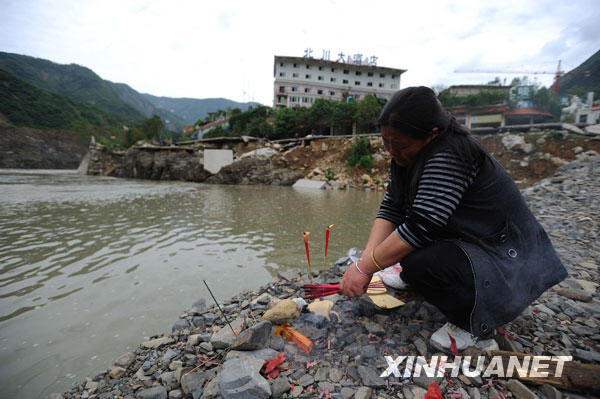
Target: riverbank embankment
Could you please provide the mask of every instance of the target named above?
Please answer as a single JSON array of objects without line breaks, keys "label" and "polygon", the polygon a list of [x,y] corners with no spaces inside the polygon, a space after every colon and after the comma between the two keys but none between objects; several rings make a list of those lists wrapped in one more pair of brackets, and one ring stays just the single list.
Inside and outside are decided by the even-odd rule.
[{"label": "riverbank embankment", "polygon": [[[158,180],[176,180],[222,184],[246,184],[291,185],[300,178],[323,181],[326,188],[338,189],[353,188],[357,189],[384,190],[389,176],[390,157],[384,148],[380,135],[366,135],[373,158],[372,167],[368,170],[361,166],[351,168],[346,164],[352,153],[352,145],[356,138],[350,137],[321,136],[286,144],[257,141],[240,142],[233,146],[230,142],[216,143],[217,148],[230,149],[233,153],[233,162],[214,174],[204,168],[204,145],[170,146],[160,146],[147,143],[139,143],[125,152],[112,152],[98,144],[90,144],[89,174]],[[520,187],[527,187],[555,173],[559,167],[574,160],[600,152],[600,137],[574,133],[566,129],[552,130],[531,129],[526,132],[503,133],[476,137],[483,145],[510,173]]]},{"label": "riverbank embankment", "polygon": [[[596,398],[600,390],[600,289],[600,249],[598,245],[600,218],[600,156],[580,156],[579,160],[558,167],[557,172],[522,191],[531,209],[547,231],[569,273],[568,278],[547,291],[514,320],[495,332],[494,338],[501,350],[548,357],[569,356],[574,360],[563,363],[563,378],[528,380],[516,372],[511,378],[489,378],[481,374],[454,373],[450,370],[434,375],[380,376],[390,365],[384,356],[421,356],[428,362],[436,356],[447,356],[445,366],[457,360],[453,355],[439,352],[429,344],[430,335],[445,322],[444,316],[434,307],[413,295],[404,296],[405,305],[391,310],[380,309],[366,296],[352,299],[337,295],[323,298],[321,310],[296,305],[302,295],[301,285],[310,282],[337,281],[350,264],[350,256],[359,254],[361,250],[355,248],[331,265],[326,275],[313,271],[312,278],[306,273],[282,272],[255,292],[246,291],[220,303],[220,309],[201,298],[179,316],[169,335],[151,337],[134,351],[123,354],[106,370],[62,394],[52,397],[75,398],[256,398],[304,397],[309,398],[423,398],[428,390],[440,389],[440,397],[469,399],[496,398]],[[288,320],[292,327],[312,341],[313,349],[308,354],[276,333],[281,320]],[[482,370],[489,369],[492,352],[471,346],[458,355],[469,356],[475,363],[483,356]],[[404,364],[399,364],[399,370],[404,372]],[[231,325],[222,317],[221,309]],[[395,296],[401,292],[388,291]]]}]

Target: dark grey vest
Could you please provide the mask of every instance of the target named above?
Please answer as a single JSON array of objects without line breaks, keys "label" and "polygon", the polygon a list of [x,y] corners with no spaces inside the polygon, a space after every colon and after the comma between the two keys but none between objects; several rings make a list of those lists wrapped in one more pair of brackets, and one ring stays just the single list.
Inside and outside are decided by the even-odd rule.
[{"label": "dark grey vest", "polygon": [[[458,245],[468,257],[475,277],[475,305],[471,312],[470,319],[471,332],[476,336],[488,335],[495,328],[512,320],[545,291],[565,278],[567,273],[544,230],[528,208],[518,188],[509,174],[492,156],[486,156],[478,174],[471,186],[464,194],[461,202],[451,217],[440,239],[447,239]],[[392,163],[391,191],[396,199],[406,190],[406,179],[399,178],[401,168]],[[406,208],[399,203],[400,208]]]}]

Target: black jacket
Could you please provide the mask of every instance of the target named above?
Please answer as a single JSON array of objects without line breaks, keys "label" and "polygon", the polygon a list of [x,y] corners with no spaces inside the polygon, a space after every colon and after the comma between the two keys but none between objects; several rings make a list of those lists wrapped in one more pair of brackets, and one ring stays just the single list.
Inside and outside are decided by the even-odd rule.
[{"label": "black jacket", "polygon": [[[452,241],[462,249],[469,259],[475,279],[475,304],[470,316],[470,332],[477,336],[487,335],[495,328],[511,321],[546,290],[564,279],[567,275],[565,268],[559,259],[545,231],[528,208],[518,188],[509,174],[494,158],[487,154],[474,181],[464,194],[461,201],[438,238]],[[405,215],[409,214],[406,197],[407,181],[406,169],[398,166],[392,160],[391,177],[387,191],[397,202],[398,209]]]}]

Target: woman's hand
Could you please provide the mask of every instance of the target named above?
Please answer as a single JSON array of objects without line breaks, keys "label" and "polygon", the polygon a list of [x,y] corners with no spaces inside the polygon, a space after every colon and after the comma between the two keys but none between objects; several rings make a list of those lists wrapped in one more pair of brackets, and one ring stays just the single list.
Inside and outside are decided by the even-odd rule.
[{"label": "woman's hand", "polygon": [[348,268],[344,274],[339,284],[340,290],[343,295],[350,297],[354,297],[363,295],[366,292],[371,279],[371,275],[366,276],[359,272],[355,264],[353,262]]}]

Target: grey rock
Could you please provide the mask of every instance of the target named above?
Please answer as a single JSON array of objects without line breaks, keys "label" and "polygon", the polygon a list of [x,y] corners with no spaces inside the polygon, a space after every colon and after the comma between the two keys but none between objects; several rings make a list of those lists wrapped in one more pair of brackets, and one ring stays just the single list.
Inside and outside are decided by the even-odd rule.
[{"label": "grey rock", "polygon": [[284,338],[279,335],[277,335],[271,334],[269,341],[269,347],[277,351],[283,351],[285,345],[285,341]]},{"label": "grey rock", "polygon": [[363,387],[358,388],[358,389],[355,394],[354,398],[357,399],[370,399],[372,396],[373,392],[372,388],[363,386]]},{"label": "grey rock", "polygon": [[239,350],[254,350],[263,348],[267,345],[271,332],[272,323],[268,321],[261,321],[261,322],[252,327],[241,332],[237,337],[232,346],[232,349]]},{"label": "grey rock", "polygon": [[115,360],[114,365],[125,368],[129,367],[130,364],[134,361],[136,357],[134,353],[130,352],[127,352]]},{"label": "grey rock", "polygon": [[168,397],[170,399],[181,399],[183,398],[183,394],[181,390],[179,389],[175,389],[170,391],[169,390]]},{"label": "grey rock", "polygon": [[172,328],[172,332],[173,332],[186,329],[190,329],[190,325],[188,321],[185,319],[179,319],[173,324]]},{"label": "grey rock", "polygon": [[195,372],[189,372],[182,375],[181,380],[181,384],[182,390],[186,395],[190,395],[200,388],[201,389],[203,385],[206,381],[208,377],[205,372],[201,371],[197,371]]},{"label": "grey rock", "polygon": [[167,399],[167,391],[165,387],[161,386],[155,386],[150,388],[137,391],[135,398],[138,399]]},{"label": "grey rock", "polygon": [[170,348],[166,350],[161,359],[162,362],[168,362],[178,354],[178,352],[174,351],[174,350]]},{"label": "grey rock", "polygon": [[311,385],[314,383],[314,377],[309,374],[304,374],[298,381],[297,380],[298,384],[304,387]]},{"label": "grey rock", "polygon": [[538,389],[545,395],[547,399],[562,399],[562,393],[554,387],[548,384],[542,384]]},{"label": "grey rock", "polygon": [[598,352],[594,352],[576,348],[574,351],[573,355],[575,359],[586,362],[593,363],[600,363],[600,353]]},{"label": "grey rock", "polygon": [[358,373],[362,381],[363,385],[370,387],[377,388],[381,388],[386,386],[386,382],[383,378],[378,375],[381,373],[377,373],[374,368],[367,367],[360,364],[357,368]]},{"label": "grey rock", "polygon": [[283,394],[288,392],[291,388],[288,380],[287,377],[282,376],[278,376],[273,382],[271,386],[272,397],[274,398],[278,398],[282,396]]},{"label": "grey rock", "polygon": [[413,382],[417,385],[421,387],[426,389],[432,382],[437,382],[439,385],[443,379],[443,377],[427,377],[426,375],[422,375],[418,377],[413,377]]},{"label": "grey rock", "polygon": [[342,399],[349,399],[353,398],[354,394],[355,394],[355,390],[351,388],[345,387],[344,386],[341,390],[341,395]]},{"label": "grey rock", "polygon": [[481,394],[478,388],[472,387],[468,390],[469,397],[472,399],[481,399]]},{"label": "grey rock", "polygon": [[405,399],[420,399],[424,397],[427,392],[426,390],[418,386],[417,386],[406,385],[402,387],[402,391]]},{"label": "grey rock", "polygon": [[311,312],[307,313],[302,313],[294,323],[294,325],[298,325],[300,323],[308,323],[313,325],[318,328],[325,328],[328,322],[328,321],[324,316],[315,314]]},{"label": "grey rock", "polygon": [[331,368],[329,371],[329,378],[332,382],[337,383],[342,379],[343,375],[342,371],[340,369],[336,368]]},{"label": "grey rock", "polygon": [[328,367],[319,367],[316,372],[314,377],[315,381],[319,382],[320,381],[325,381],[328,379],[329,369]]},{"label": "grey rock", "polygon": [[376,347],[374,345],[371,344],[360,347],[360,353],[362,357],[368,359],[376,357],[377,355]]},{"label": "grey rock", "polygon": [[331,393],[335,392],[335,385],[330,382],[324,381],[322,381],[318,383],[318,390],[321,391],[328,391]]},{"label": "grey rock", "polygon": [[221,394],[226,399],[265,399],[271,396],[271,389],[268,382],[246,362],[241,359],[237,358],[228,360],[223,363],[222,368],[218,375],[218,382]]},{"label": "grey rock", "polygon": [[[236,341],[236,337],[229,327],[228,325],[224,325],[220,330],[211,336],[210,342],[215,349],[223,349],[227,348],[232,345]],[[231,322],[232,328],[240,330],[243,323],[243,319],[238,318]]]},{"label": "grey rock", "polygon": [[199,345],[200,350],[206,353],[213,351],[214,348],[210,342],[201,342]]},{"label": "grey rock", "polygon": [[510,379],[506,385],[508,389],[512,392],[516,399],[539,399],[537,395],[534,393],[522,383],[518,380],[514,379]]},{"label": "grey rock", "polygon": [[220,397],[220,393],[219,389],[218,380],[217,378],[212,378],[208,383],[205,388],[201,397],[201,399],[214,399],[218,397]]},{"label": "grey rock", "polygon": [[413,343],[417,349],[420,355],[425,356],[426,356],[427,352],[427,346],[424,341],[420,338],[417,338]]},{"label": "grey rock", "polygon": [[376,335],[380,335],[380,336],[384,335],[386,331],[385,330],[381,325],[370,320],[366,320],[361,323],[366,328],[369,333]]}]

